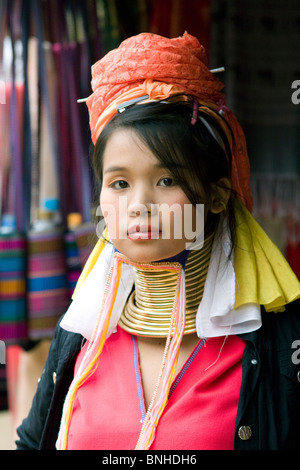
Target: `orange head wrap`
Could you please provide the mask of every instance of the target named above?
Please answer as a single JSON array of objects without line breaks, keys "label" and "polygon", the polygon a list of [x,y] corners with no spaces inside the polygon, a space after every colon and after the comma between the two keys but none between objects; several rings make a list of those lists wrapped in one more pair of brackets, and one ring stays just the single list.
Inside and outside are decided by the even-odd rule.
[{"label": "orange head wrap", "polygon": [[234,114],[226,106],[224,95],[221,92],[223,85],[208,69],[205,49],[196,38],[186,33],[181,37],[170,39],[150,33],[143,33],[123,41],[119,47],[111,51],[93,65],[92,70],[92,95],[86,100],[89,110],[92,139],[94,144],[105,126],[117,112],[117,106],[130,100],[147,95],[149,100],[162,100],[176,94],[183,93],[193,96],[198,101],[201,110],[212,116],[222,127],[228,137],[232,153],[232,167],[231,184],[249,210],[253,209],[249,177],[250,171],[245,139],[243,132]]}]

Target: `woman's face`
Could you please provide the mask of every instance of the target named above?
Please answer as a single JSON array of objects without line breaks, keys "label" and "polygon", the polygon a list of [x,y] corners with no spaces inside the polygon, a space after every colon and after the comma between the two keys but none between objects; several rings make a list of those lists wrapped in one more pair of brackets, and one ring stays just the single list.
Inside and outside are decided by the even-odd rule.
[{"label": "woman's face", "polygon": [[117,250],[132,260],[138,262],[152,262],[171,257],[183,251],[203,230],[204,224],[202,206],[195,208],[191,203],[168,169],[163,167],[155,156],[132,130],[124,129],[115,130],[108,140],[103,156],[103,180],[100,198],[100,204],[110,238]]}]

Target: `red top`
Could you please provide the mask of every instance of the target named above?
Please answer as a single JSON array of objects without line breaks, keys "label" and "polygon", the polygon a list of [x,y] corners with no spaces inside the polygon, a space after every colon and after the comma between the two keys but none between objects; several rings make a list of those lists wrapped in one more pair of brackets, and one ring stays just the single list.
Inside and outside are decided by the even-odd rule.
[{"label": "red top", "polygon": [[[214,338],[199,342],[183,368],[174,381],[168,402],[156,430],[156,436],[150,450],[232,450],[234,445],[234,432],[242,374],[242,359],[245,343],[236,336],[228,336],[224,344],[224,337]],[[142,425],[141,420],[146,413],[143,396],[136,338],[118,327],[117,332],[109,337],[105,344],[97,370],[78,391],[74,403],[74,408],[69,431],[68,449],[97,450],[131,450],[135,448]],[[87,346],[85,346],[78,356],[75,368],[77,370]]]}]

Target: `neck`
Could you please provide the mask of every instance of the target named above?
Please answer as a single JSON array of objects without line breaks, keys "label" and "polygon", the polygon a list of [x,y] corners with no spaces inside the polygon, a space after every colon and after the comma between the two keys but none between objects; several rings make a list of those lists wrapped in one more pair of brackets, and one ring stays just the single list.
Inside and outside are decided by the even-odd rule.
[{"label": "neck", "polygon": [[[143,267],[143,265],[133,265],[135,276],[135,289],[130,296],[120,318],[119,325],[125,330],[131,333],[139,336],[160,337],[167,337],[169,332],[171,318],[178,291],[178,272],[165,269],[165,262],[163,270],[159,267],[159,263],[154,263],[151,267]],[[206,238],[203,246],[201,250],[190,250],[185,266],[186,303],[185,316],[185,325],[184,334],[196,333],[196,317],[199,304],[202,298],[210,257],[213,238],[213,234]]]}]

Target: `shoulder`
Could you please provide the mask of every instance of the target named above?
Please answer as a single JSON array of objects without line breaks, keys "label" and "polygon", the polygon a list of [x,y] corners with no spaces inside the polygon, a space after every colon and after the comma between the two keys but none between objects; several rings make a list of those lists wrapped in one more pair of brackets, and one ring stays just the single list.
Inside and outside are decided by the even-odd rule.
[{"label": "shoulder", "polygon": [[50,348],[47,360],[42,375],[42,379],[45,374],[50,378],[55,375],[55,382],[60,381],[65,382],[68,375],[73,374],[73,370],[77,356],[84,342],[84,338],[80,334],[67,331],[61,327],[62,316],[58,322],[56,327],[55,332]]},{"label": "shoulder", "polygon": [[292,343],[297,340],[300,340],[300,299],[297,300],[289,304],[287,304],[284,311],[276,313],[272,312],[266,312],[262,307],[262,324],[261,333],[268,343],[273,345],[278,349],[290,348]]},{"label": "shoulder", "polygon": [[274,312],[266,312],[263,306],[261,308],[262,325],[259,329],[245,334],[239,335],[242,339],[246,340],[249,345],[252,344],[260,349],[277,351],[284,350],[291,350],[294,346],[296,344],[300,343],[300,299],[298,299],[286,305],[284,311],[276,313]]},{"label": "shoulder", "polygon": [[84,339],[81,335],[77,333],[73,333],[66,330],[61,327],[61,322],[64,316],[62,316],[57,324],[55,331],[54,337],[52,343],[53,353],[56,357],[57,363],[74,354],[71,354],[76,351],[76,354],[81,346]]}]

